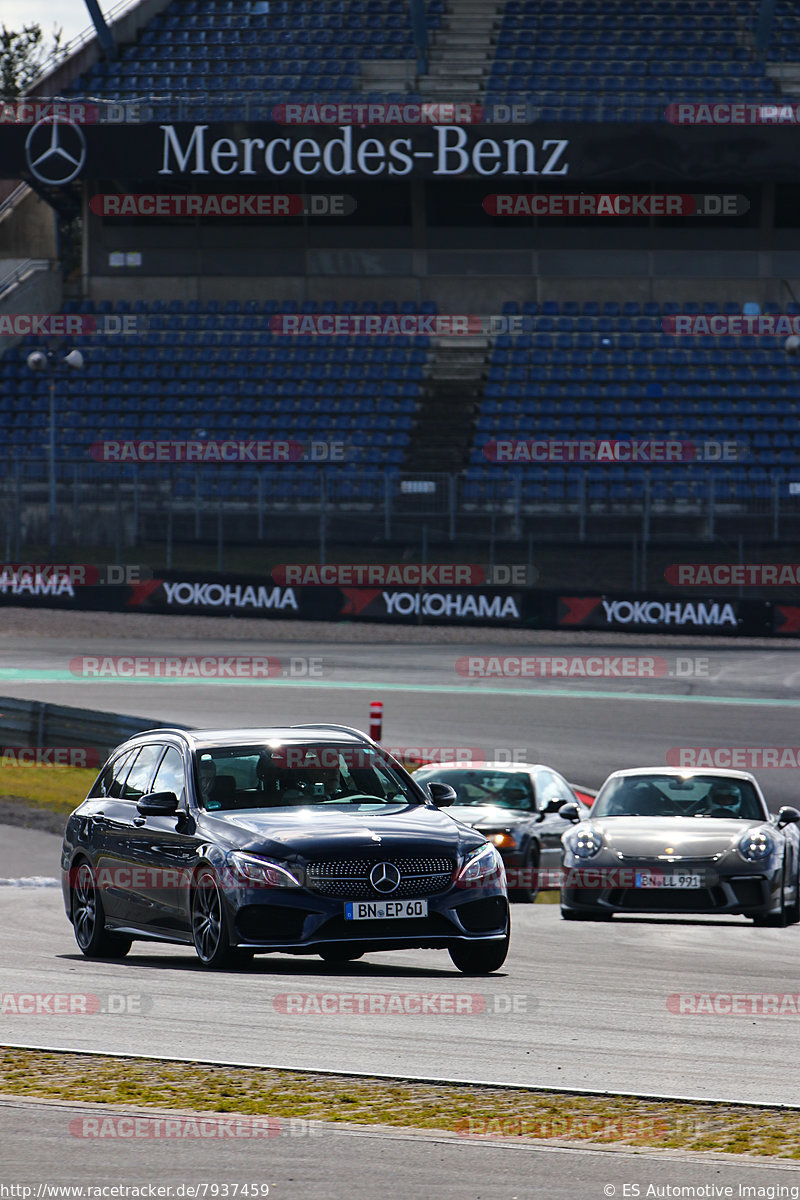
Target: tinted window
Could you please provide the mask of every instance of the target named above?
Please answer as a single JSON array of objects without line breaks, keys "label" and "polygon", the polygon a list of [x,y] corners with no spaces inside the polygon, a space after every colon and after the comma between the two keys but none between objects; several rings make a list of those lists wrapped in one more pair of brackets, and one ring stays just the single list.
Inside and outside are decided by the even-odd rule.
[{"label": "tinted window", "polygon": [[434,781],[450,785],[456,790],[457,798],[454,804],[476,806],[491,804],[506,808],[529,810],[533,808],[533,792],[528,774],[522,771],[511,771],[499,769],[450,770],[442,769],[430,775],[423,776],[422,783]]},{"label": "tinted window", "polygon": [[101,797],[118,798],[122,792],[122,786],[137,750],[133,749],[126,751],[123,755],[112,760],[106,767],[96,782],[90,794],[93,797]]},{"label": "tinted window", "polygon": [[387,803],[421,803],[410,784],[380,752],[366,745],[290,744],[228,746],[202,750],[196,755],[199,805],[208,809],[302,807],[309,805],[336,804],[375,806]]},{"label": "tinted window", "polygon": [[182,755],[178,749],[170,746],[158,768],[151,790],[155,792],[165,791],[172,792],[178,797],[179,804],[183,805],[185,798],[185,776]]},{"label": "tinted window", "polygon": [[137,801],[148,789],[148,783],[156,764],[164,751],[164,744],[151,744],[141,748],[131,768],[124,785],[123,798]]},{"label": "tinted window", "polygon": [[622,777],[611,781],[602,790],[592,809],[592,817],[631,816],[656,816],[660,817],[687,816],[702,818],[734,818],[754,820],[766,819],[757,792],[749,781],[699,775],[686,778],[658,775]]}]

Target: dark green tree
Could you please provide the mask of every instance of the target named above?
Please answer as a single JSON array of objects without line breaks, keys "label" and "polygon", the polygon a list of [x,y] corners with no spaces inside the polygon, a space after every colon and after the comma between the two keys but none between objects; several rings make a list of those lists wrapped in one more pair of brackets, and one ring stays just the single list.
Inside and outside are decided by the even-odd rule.
[{"label": "dark green tree", "polygon": [[12,99],[25,94],[33,82],[42,72],[58,63],[64,56],[62,38],[63,30],[54,28],[50,44],[38,23],[23,26],[22,31],[8,30],[4,24],[0,30],[0,98]]}]

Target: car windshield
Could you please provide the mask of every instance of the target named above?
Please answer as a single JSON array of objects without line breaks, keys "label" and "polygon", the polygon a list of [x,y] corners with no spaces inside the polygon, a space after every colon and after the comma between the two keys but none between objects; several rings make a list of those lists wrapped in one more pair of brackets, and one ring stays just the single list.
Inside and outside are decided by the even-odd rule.
[{"label": "car windshield", "polygon": [[764,819],[765,815],[757,792],[749,781],[740,779],[698,775],[684,778],[667,775],[624,776],[611,781],[603,788],[592,808],[592,817],[635,816],[721,818],[735,818],[753,820]]},{"label": "car windshield", "polygon": [[466,806],[495,805],[503,808],[529,810],[534,808],[533,790],[527,773],[496,769],[460,770],[442,770],[424,777],[424,782],[437,782],[451,785],[458,795],[453,805]]},{"label": "car windshield", "polygon": [[265,809],[330,805],[353,805],[372,810],[388,804],[421,803],[421,799],[405,778],[373,747],[356,745],[277,743],[265,745],[243,745],[205,748],[196,752],[199,803],[206,811],[249,809]]}]

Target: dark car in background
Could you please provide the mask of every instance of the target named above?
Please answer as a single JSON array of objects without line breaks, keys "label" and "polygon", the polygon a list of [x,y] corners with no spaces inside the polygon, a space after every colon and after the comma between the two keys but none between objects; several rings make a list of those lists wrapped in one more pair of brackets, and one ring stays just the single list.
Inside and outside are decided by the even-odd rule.
[{"label": "dark car in background", "polygon": [[558,814],[563,805],[575,805],[580,817],[587,817],[590,811],[571,785],[553,768],[540,764],[514,764],[489,762],[482,764],[421,766],[413,776],[423,786],[434,782],[451,786],[456,794],[449,812],[459,821],[469,825],[485,835],[499,850],[505,863],[510,899],[532,903],[541,887],[558,888],[560,879],[562,846],[561,839],[566,826]]},{"label": "dark car in background", "polygon": [[87,957],[122,957],[136,938],[192,945],[204,966],[221,967],[261,952],[317,953],[330,962],[347,962],[371,951],[417,948],[446,949],[460,971],[480,975],[500,968],[506,956],[511,932],[503,863],[493,844],[437,807],[454,799],[449,787],[422,787],[365,735],[345,727],[319,725],[275,729],[153,730],[134,737],[112,753],[83,803],[69,816],[62,851],[63,896],[79,947]]},{"label": "dark car in background", "polygon": [[755,777],[743,771],[640,768],[615,772],[603,783],[587,820],[564,808],[564,815],[575,823],[563,835],[562,917],[569,920],[608,920],[616,913],[742,914],[760,925],[784,925],[800,921],[800,813],[789,805],[771,815]]}]

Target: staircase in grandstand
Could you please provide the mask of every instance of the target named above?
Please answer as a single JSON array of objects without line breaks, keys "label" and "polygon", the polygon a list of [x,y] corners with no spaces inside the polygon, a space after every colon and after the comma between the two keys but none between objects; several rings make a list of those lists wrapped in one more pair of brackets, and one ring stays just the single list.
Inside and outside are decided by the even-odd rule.
[{"label": "staircase in grandstand", "polygon": [[409,470],[427,466],[436,470],[457,473],[466,468],[488,374],[490,343],[489,338],[433,338],[423,386],[423,397],[407,449],[405,465]]},{"label": "staircase in grandstand", "polygon": [[432,32],[427,73],[418,78],[418,91],[427,100],[476,100],[483,96],[490,71],[498,31],[500,27],[504,4],[483,0],[447,0],[440,28]]}]

